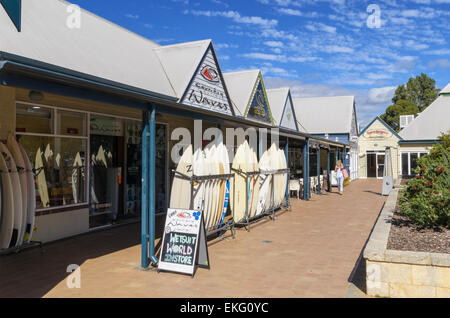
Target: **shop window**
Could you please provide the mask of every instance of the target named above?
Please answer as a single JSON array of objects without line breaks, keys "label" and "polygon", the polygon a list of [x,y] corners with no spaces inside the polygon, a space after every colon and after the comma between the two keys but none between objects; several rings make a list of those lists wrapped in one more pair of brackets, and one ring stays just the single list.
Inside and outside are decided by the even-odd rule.
[{"label": "shop window", "polygon": [[57,130],[57,134],[60,135],[87,137],[87,115],[83,113],[72,112],[66,111],[57,111],[57,121],[58,125]]},{"label": "shop window", "polygon": [[417,162],[420,157],[429,153],[425,152],[402,152],[401,155],[401,159],[402,175],[405,176],[414,176],[415,174],[415,169],[417,168],[418,164]]},{"label": "shop window", "polygon": [[409,173],[409,154],[407,153],[402,153],[401,157],[402,163],[402,174],[404,175],[408,175]]},{"label": "shop window", "polygon": [[[16,134],[18,142],[22,145],[30,161],[35,173],[36,209],[45,209],[87,203],[86,192],[86,159],[88,141],[86,134],[86,115],[74,112],[62,111],[53,108],[21,103],[17,103],[16,108]],[[77,132],[69,130],[60,128],[69,126],[77,127]]]},{"label": "shop window", "polygon": [[86,202],[85,186],[86,182],[86,173],[85,169],[86,157],[87,141],[83,139],[66,138],[46,136],[18,135],[18,141],[23,147],[28,156],[35,171],[36,197],[36,208],[39,209],[71,205]]},{"label": "shop window", "polygon": [[46,134],[53,134],[54,130],[54,110],[50,108],[47,108],[35,105],[17,104],[16,107],[16,132],[23,133]]}]

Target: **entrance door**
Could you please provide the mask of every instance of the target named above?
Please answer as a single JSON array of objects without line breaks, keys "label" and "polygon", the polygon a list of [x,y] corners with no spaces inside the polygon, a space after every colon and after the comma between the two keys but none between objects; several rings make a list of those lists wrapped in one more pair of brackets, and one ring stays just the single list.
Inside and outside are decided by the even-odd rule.
[{"label": "entrance door", "polygon": [[383,152],[374,152],[370,153],[367,153],[367,177],[370,178],[383,178],[384,167],[385,153]]}]

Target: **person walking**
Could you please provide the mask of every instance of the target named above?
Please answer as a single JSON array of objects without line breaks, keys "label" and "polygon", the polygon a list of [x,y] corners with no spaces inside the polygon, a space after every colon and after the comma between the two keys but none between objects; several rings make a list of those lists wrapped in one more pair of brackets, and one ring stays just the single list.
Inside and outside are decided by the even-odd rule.
[{"label": "person walking", "polygon": [[344,167],[341,160],[338,160],[336,165],[335,168],[336,176],[338,184],[339,192],[342,196],[343,190],[344,176],[343,169],[344,171]]}]

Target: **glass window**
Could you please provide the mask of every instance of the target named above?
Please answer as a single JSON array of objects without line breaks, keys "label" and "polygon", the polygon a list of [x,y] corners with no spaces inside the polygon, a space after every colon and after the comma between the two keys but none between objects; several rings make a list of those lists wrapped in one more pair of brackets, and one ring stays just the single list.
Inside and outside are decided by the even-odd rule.
[{"label": "glass window", "polygon": [[22,104],[16,104],[16,131],[19,132],[26,133],[49,134],[53,134],[54,130],[53,128],[54,110],[49,108],[38,106]]},{"label": "glass window", "polygon": [[415,175],[415,170],[417,167],[417,165],[418,153],[410,153],[410,173],[411,175]]},{"label": "glass window", "polygon": [[18,140],[25,150],[35,171],[36,201],[36,208],[39,209],[70,205],[86,202],[85,192],[86,176],[86,160],[87,140],[83,139],[65,138],[46,136],[41,136],[19,135]]},{"label": "glass window", "polygon": [[68,111],[62,111],[58,110],[57,115],[57,135],[80,136],[87,136],[87,115],[83,113],[74,112]]},{"label": "glass window", "polygon": [[402,175],[407,176],[405,175],[409,175],[409,154],[407,153],[403,153],[401,154],[402,170]]}]

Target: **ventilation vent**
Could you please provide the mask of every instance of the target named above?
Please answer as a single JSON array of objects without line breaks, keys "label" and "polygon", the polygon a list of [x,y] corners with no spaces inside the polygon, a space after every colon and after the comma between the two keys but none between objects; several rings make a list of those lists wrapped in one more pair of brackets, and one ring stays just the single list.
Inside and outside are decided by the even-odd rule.
[{"label": "ventilation vent", "polygon": [[414,119],[415,118],[414,115],[404,115],[400,116],[400,129],[402,129],[408,126]]}]

